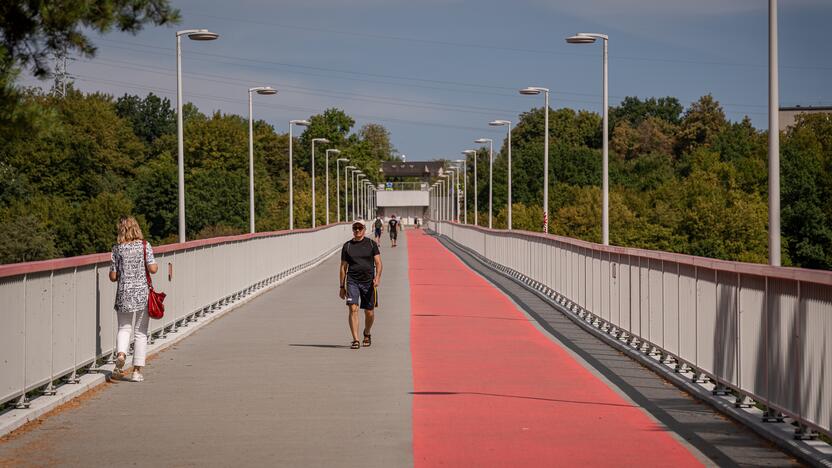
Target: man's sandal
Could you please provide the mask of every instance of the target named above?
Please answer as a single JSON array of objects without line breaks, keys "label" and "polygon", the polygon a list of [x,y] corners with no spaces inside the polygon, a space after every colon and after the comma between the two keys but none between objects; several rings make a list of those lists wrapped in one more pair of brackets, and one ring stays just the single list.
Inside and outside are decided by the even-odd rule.
[{"label": "man's sandal", "polygon": [[371,335],[365,334],[364,335],[363,346],[366,347],[370,347],[371,345]]},{"label": "man's sandal", "polygon": [[351,349],[359,349],[360,347],[360,342],[357,340],[353,340],[351,344]]}]

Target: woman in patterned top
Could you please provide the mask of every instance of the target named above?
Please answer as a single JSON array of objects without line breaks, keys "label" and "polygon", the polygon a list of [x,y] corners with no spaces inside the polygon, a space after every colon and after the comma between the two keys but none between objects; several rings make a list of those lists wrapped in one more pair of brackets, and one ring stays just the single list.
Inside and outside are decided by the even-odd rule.
[{"label": "woman in patterned top", "polygon": [[[118,224],[117,244],[112,249],[112,261],[109,274],[110,281],[118,282],[114,309],[117,313],[118,323],[116,371],[120,375],[126,360],[126,354],[133,325],[133,318],[135,314],[135,337],[132,381],[143,382],[142,369],[145,365],[147,348],[147,335],[149,323],[147,304],[149,290],[145,274],[145,267],[151,273],[157,273],[158,267],[154,259],[151,245],[144,241],[140,226],[133,217],[120,217]],[[145,244],[147,261],[145,266],[144,251]]]}]

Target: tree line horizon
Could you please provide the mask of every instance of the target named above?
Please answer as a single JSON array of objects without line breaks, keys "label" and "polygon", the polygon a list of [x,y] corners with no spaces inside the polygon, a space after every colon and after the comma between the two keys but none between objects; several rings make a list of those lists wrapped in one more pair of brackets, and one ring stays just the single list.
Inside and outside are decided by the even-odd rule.
[{"label": "tree line horizon", "polygon": [[[177,242],[176,116],[169,100],[152,94],[114,97],[102,93],[83,93],[70,86],[65,98],[29,88],[21,101],[37,118],[28,131],[10,135],[0,147],[0,264],[109,251],[114,240],[116,219],[125,214],[136,216],[149,240],[157,244]],[[731,123],[714,97],[707,94],[686,108],[675,97],[647,98],[628,97],[610,109],[610,244],[756,263],[767,263],[767,132],[755,129],[748,118]],[[234,114],[204,114],[191,103],[183,108],[185,137],[186,215],[189,240],[248,232],[248,119]],[[832,123],[825,115],[803,115],[781,137],[783,265],[832,270]],[[601,242],[601,116],[593,111],[550,108],[550,233],[596,242]],[[355,120],[340,109],[331,108],[309,118],[311,125],[294,139],[295,227],[311,227],[311,138],[328,138],[332,143],[316,150],[317,225],[326,221],[324,148],[336,148],[376,184],[381,163],[397,159],[388,129],[372,122],[354,130]],[[513,228],[539,232],[542,225],[543,108],[534,108],[520,115],[512,130]],[[256,231],[288,229],[288,133],[280,133],[261,119],[254,123]],[[494,228],[506,228],[507,154],[505,143],[494,153]],[[488,225],[488,148],[478,148],[479,224]],[[468,220],[473,222],[473,170],[469,161]],[[330,192],[335,199],[335,160],[330,161]],[[335,221],[336,205],[331,202],[330,220]]]}]

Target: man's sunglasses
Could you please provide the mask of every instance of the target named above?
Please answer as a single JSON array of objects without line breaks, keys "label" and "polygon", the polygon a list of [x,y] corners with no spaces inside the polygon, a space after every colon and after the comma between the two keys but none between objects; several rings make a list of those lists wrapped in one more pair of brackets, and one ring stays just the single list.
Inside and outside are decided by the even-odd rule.
[{"label": "man's sunglasses", "polygon": [[364,227],[353,227],[352,229],[354,232],[363,231],[364,229]]}]

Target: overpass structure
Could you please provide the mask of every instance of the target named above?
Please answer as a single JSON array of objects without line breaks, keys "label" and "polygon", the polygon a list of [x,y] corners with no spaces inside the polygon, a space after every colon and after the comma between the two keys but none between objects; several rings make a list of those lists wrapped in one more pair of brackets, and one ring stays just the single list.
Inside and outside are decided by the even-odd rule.
[{"label": "overpass structure", "polygon": [[168,316],[152,324],[152,357],[140,384],[111,379],[115,332],[114,287],[107,278],[109,254],[0,266],[0,431],[0,464],[95,466],[124,462],[163,465],[399,466],[548,465],[787,465],[831,463],[832,451],[824,440],[832,425],[832,273],[721,261],[668,253],[606,246],[545,234],[496,230],[453,222],[450,218],[430,220],[428,230],[406,229],[397,248],[382,247],[384,270],[372,347],[350,350],[346,316],[335,287],[340,245],[350,236],[348,224],[195,241],[156,248],[156,287],[168,294]]}]

